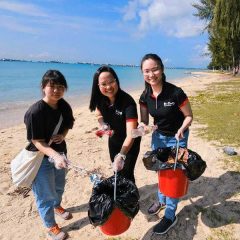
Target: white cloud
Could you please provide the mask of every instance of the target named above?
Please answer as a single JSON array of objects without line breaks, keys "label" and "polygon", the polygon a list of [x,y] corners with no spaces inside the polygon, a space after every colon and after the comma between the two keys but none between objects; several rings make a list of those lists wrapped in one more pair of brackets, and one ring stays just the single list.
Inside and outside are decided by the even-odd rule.
[{"label": "white cloud", "polygon": [[202,23],[196,19],[193,15],[194,8],[192,6],[192,0],[148,0],[144,1],[138,0],[133,0],[128,3],[124,10],[124,15],[123,17],[124,21],[137,21],[137,34],[135,31],[134,35],[142,36],[147,33],[153,31],[158,31],[178,38],[189,37],[197,35],[202,31],[203,27]]},{"label": "white cloud", "polygon": [[200,65],[198,64],[209,63],[211,61],[211,57],[207,54],[209,54],[208,46],[206,45],[201,45],[199,44],[193,47],[195,53],[194,57],[191,58],[190,61],[195,64],[196,64]]},{"label": "white cloud", "polygon": [[200,44],[196,45],[195,45],[193,49],[196,50],[199,55],[205,55],[209,53],[208,46],[207,44],[203,45]]},{"label": "white cloud", "polygon": [[202,50],[203,54],[209,54],[210,53],[208,47],[208,45],[205,45],[203,48],[203,52]]},{"label": "white cloud", "polygon": [[194,46],[193,49],[196,50],[202,49],[203,46],[200,44],[198,44]]},{"label": "white cloud", "polygon": [[12,31],[17,32],[21,32],[25,33],[36,34],[38,32],[36,28],[30,26],[26,26],[26,25],[21,23],[14,18],[15,17],[5,16],[0,16],[0,27],[3,27]]},{"label": "white cloud", "polygon": [[170,27],[168,24],[168,28],[164,30],[166,31],[168,35],[177,37],[178,38],[190,37],[195,36],[200,34],[203,28],[203,26],[201,22],[193,22],[192,20],[185,18],[179,18],[175,23],[175,25],[172,24]]},{"label": "white cloud", "polygon": [[125,21],[132,20],[136,18],[136,14],[137,2],[135,1],[131,1],[128,3],[128,7],[127,5],[123,10],[124,14],[125,13],[123,17],[123,18]]},{"label": "white cloud", "polygon": [[[62,32],[67,32],[74,31],[74,33],[80,33],[84,34],[88,33],[92,34],[92,33],[96,34],[103,31],[111,33],[112,32],[117,31],[116,24],[113,23],[109,24],[106,20],[98,18],[76,16],[68,13],[64,14],[59,14],[55,13],[53,9],[48,9],[40,8],[35,5],[10,2],[0,0],[0,11],[4,13],[0,15],[0,27],[7,29],[14,32],[19,32],[33,34],[41,34],[48,33],[49,31],[57,33]],[[106,29],[106,24],[108,26]]]},{"label": "white cloud", "polygon": [[0,9],[7,11],[14,12],[20,14],[29,16],[46,17],[47,15],[46,13],[41,10],[41,9],[36,6],[32,4],[28,4],[12,2],[3,0],[1,1],[0,2]]}]

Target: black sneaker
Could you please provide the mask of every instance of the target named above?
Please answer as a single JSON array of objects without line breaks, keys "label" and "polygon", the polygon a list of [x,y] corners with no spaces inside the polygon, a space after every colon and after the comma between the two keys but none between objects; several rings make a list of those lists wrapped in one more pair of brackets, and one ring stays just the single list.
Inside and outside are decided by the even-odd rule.
[{"label": "black sneaker", "polygon": [[156,214],[161,210],[165,208],[165,204],[159,203],[160,202],[156,202],[154,203],[149,207],[148,212],[149,215],[154,215]]},{"label": "black sneaker", "polygon": [[160,222],[156,225],[154,226],[153,231],[156,235],[157,234],[161,235],[167,233],[169,229],[173,227],[177,222],[177,216],[175,216],[174,221],[173,221],[169,219],[164,216]]}]

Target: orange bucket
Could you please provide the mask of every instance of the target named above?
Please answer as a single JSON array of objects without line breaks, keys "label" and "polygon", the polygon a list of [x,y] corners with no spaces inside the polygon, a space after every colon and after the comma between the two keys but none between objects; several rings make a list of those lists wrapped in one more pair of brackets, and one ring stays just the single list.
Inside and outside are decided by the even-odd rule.
[{"label": "orange bucket", "polygon": [[188,183],[189,183],[187,178],[183,171],[184,170],[178,169],[175,170],[171,169],[166,169],[168,170],[164,170],[158,171],[158,176],[159,184],[158,184],[160,192],[162,192],[165,196],[173,198],[179,198],[185,195],[186,195],[188,188]]},{"label": "orange bucket", "polygon": [[100,229],[104,234],[112,236],[119,235],[126,231],[129,227],[131,223],[131,219],[125,215],[122,211],[115,207],[109,218],[101,227],[100,225]]}]

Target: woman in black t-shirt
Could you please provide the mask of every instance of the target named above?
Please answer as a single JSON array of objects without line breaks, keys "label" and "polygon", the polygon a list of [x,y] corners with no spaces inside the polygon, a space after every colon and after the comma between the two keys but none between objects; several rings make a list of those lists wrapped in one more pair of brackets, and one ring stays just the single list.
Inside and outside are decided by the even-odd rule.
[{"label": "woman in black t-shirt", "polygon": [[[183,147],[187,147],[189,131],[188,129],[191,124],[193,117],[189,101],[182,89],[170,83],[166,82],[166,77],[164,73],[164,66],[159,56],[155,54],[146,54],[141,61],[141,68],[145,82],[145,89],[142,94],[139,101],[140,104],[141,120],[143,127],[147,129],[147,126],[149,122],[149,115],[152,115],[156,129],[152,135],[152,149],[171,147],[175,147],[178,140],[179,142],[179,146]],[[176,224],[177,218],[175,215],[179,199],[167,197],[159,191],[158,194],[159,201],[157,203],[153,203],[147,211],[151,215],[158,213],[162,209],[166,207],[164,218],[152,230],[157,234],[165,234],[170,228]]]},{"label": "woman in black t-shirt", "polygon": [[111,161],[113,162],[113,167],[114,171],[119,171],[120,174],[134,182],[135,182],[134,173],[134,168],[139,153],[141,137],[139,137],[134,140],[131,135],[131,131],[137,127],[138,123],[138,118],[136,104],[132,97],[121,89],[118,77],[114,70],[108,66],[103,66],[98,69],[94,75],[89,109],[92,111],[96,111],[97,118],[101,129],[105,129],[109,128],[114,131],[113,136],[109,138],[108,144]]},{"label": "woman in black t-shirt", "polygon": [[[66,143],[64,139],[68,132],[73,126],[74,120],[72,110],[70,106],[63,98],[64,93],[68,86],[64,76],[58,70],[49,70],[44,75],[42,79],[41,86],[43,94],[43,98],[31,106],[25,114],[24,120],[27,130],[27,138],[30,143],[27,149],[31,151],[40,151],[45,154],[36,177],[33,182],[32,189],[35,197],[38,210],[44,224],[48,229],[48,239],[64,239],[68,236],[66,233],[60,230],[55,220],[54,213],[65,219],[69,219],[72,217],[71,213],[62,208],[61,205],[62,196],[64,191],[66,170],[67,165],[65,155],[67,152]],[[52,135],[56,126],[59,121],[61,115],[62,117],[62,121],[57,134],[53,136]],[[51,158],[53,162],[48,161],[49,157]]]}]

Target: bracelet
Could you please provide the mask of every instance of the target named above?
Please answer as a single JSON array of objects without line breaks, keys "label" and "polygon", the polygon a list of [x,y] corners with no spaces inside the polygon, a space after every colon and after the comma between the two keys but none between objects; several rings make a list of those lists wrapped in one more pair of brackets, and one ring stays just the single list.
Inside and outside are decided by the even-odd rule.
[{"label": "bracelet", "polygon": [[126,156],[126,155],[119,153],[115,156],[120,156],[125,162]]}]

